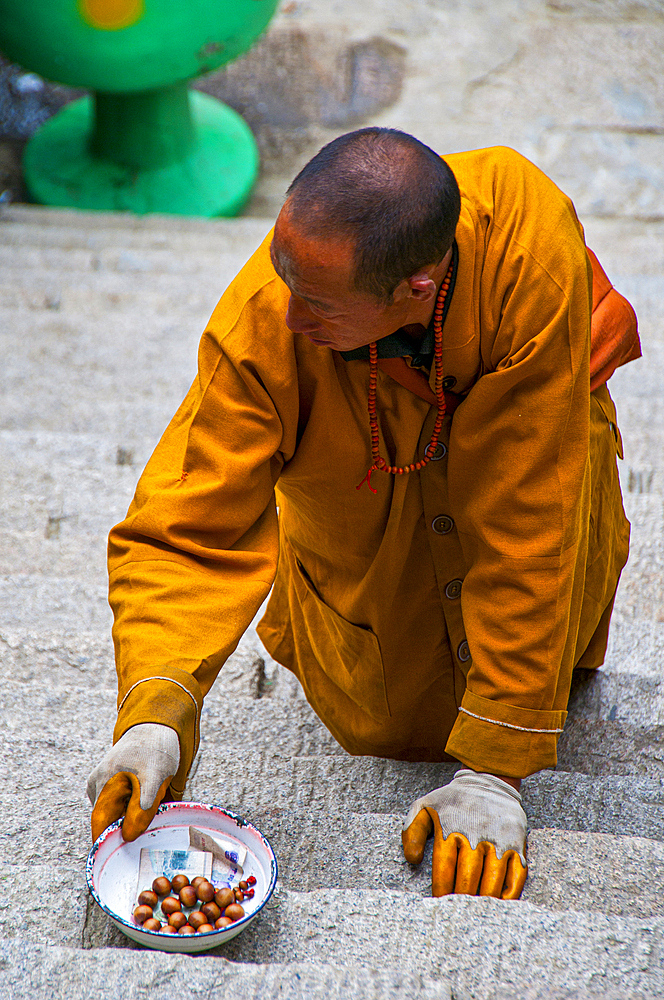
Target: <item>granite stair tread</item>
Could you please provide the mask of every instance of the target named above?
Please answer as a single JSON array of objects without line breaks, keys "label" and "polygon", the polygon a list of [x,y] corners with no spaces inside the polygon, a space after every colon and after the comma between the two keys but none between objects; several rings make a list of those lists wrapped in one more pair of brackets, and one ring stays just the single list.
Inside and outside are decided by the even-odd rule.
[{"label": "granite stair tread", "polygon": [[[205,703],[201,745],[186,795],[232,809],[256,823],[272,841],[281,865],[277,892],[254,925],[226,947],[196,959],[142,951],[119,934],[87,895],[83,865],[89,846],[88,772],[111,742],[116,693],[104,560],[107,531],[125,512],[141,469],[195,374],[198,339],[222,291],[271,227],[268,218],[209,221],[11,206],[0,209],[0,346],[4,357],[0,460],[5,472],[0,485],[0,721],[1,803],[0,998],[161,997],[167,991],[202,1000],[229,993],[243,1000],[571,1000],[645,1000],[664,995],[664,617],[664,401],[664,311],[661,280],[664,224],[592,218],[586,227],[589,241],[615,284],[638,308],[646,358],[611,379],[627,456],[620,468],[626,510],[634,528],[631,560],[622,577],[604,669],[575,675],[557,769],[525,778],[522,794],[529,819],[529,876],[522,900],[511,904],[481,897],[430,898],[430,844],[419,869],[406,864],[400,848],[401,816],[413,798],[449,780],[456,766],[349,757],[315,717],[294,677],[264,653],[252,624]],[[45,883],[60,902],[56,913],[42,897]]]}]

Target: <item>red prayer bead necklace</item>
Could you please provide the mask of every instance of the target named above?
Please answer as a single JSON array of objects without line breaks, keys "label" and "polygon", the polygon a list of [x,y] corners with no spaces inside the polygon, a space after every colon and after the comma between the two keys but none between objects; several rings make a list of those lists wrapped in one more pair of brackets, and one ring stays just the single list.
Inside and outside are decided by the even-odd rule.
[{"label": "red prayer bead necklace", "polygon": [[446,410],[445,394],[443,386],[442,341],[443,313],[455,263],[452,261],[438,293],[434,310],[434,338],[435,392],[437,403],[437,413],[432,436],[423,458],[405,467],[390,466],[379,454],[379,434],[376,410],[377,363],[378,359],[377,343],[373,342],[369,345],[370,363],[368,405],[373,463],[367,474],[356,489],[360,489],[366,481],[372,493],[378,493],[371,485],[371,474],[377,470],[396,475],[401,475],[420,470],[430,462],[429,454],[435,451]]}]

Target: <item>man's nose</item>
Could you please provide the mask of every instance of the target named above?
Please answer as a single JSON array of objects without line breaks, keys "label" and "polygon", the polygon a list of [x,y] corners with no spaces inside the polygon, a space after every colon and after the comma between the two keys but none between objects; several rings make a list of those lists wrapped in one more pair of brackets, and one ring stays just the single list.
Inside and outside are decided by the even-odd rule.
[{"label": "man's nose", "polygon": [[289,300],[285,321],[289,329],[295,333],[312,333],[319,329],[319,324],[311,312],[306,302],[295,295],[291,294]]}]

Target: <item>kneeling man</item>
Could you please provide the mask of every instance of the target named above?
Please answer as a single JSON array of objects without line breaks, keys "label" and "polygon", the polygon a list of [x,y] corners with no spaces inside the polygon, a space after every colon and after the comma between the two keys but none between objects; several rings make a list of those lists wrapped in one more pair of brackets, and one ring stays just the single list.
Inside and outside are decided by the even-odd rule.
[{"label": "kneeling man", "polygon": [[617,583],[628,552],[629,526],[623,511],[616,462],[621,447],[615,411],[606,383],[616,366],[640,355],[634,315],[588,249],[571,201],[538,169],[511,149],[495,148],[440,157],[408,134],[371,127],[340,137],[320,151],[293,181],[275,227],[223,295],[201,340],[198,375],[141,477],[128,517],[110,533],[109,560],[120,699],[114,744],[90,777],[94,837],[123,813],[127,840],[144,831],[163,797],[181,798],[198,743],[202,700],[272,587],[259,634],[272,656],[296,674],[312,707],[347,752],[410,761],[459,761],[463,766],[448,785],[416,800],[407,812],[402,839],[407,860],[421,862],[427,836],[434,833],[433,894],[458,892],[518,898],[526,877],[526,819],[519,792],[521,778],[556,764],[556,742],[564,727],[572,670],[602,664]]}]

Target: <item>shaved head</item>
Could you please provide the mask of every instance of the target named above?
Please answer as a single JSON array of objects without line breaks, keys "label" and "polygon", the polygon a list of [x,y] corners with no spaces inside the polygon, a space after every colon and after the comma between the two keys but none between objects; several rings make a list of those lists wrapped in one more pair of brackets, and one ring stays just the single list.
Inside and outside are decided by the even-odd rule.
[{"label": "shaved head", "polygon": [[452,245],[460,208],[459,190],[452,171],[436,153],[412,136],[394,129],[366,128],[342,136],[327,145],[304,167],[291,184],[283,211],[304,236],[348,243],[353,247],[355,288],[388,301],[399,283],[426,267],[441,261]]}]

